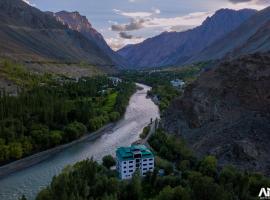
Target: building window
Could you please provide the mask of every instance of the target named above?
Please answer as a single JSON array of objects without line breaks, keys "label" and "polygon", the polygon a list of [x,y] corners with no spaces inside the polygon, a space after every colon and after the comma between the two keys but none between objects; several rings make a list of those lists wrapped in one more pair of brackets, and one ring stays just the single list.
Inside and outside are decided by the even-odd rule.
[{"label": "building window", "polygon": [[154,160],[152,159],[152,158],[148,160],[150,161]]},{"label": "building window", "polygon": [[124,161],[123,164],[126,164],[126,161]]},{"label": "building window", "polygon": [[143,168],[144,171],[148,169],[147,168]]},{"label": "building window", "polygon": [[133,166],[129,166],[129,168],[133,168]]},{"label": "building window", "polygon": [[136,154],[135,153],[134,158],[141,158],[141,154]]},{"label": "building window", "polygon": [[134,170],[130,170],[128,171],[132,173],[133,171]]},{"label": "building window", "polygon": [[150,167],[149,170],[152,170],[154,168]]},{"label": "building window", "polygon": [[126,171],[123,171],[123,173],[126,173]]},{"label": "building window", "polygon": [[143,166],[146,166],[148,164],[143,164]]},{"label": "building window", "polygon": [[129,163],[133,163],[133,161],[129,161]]}]

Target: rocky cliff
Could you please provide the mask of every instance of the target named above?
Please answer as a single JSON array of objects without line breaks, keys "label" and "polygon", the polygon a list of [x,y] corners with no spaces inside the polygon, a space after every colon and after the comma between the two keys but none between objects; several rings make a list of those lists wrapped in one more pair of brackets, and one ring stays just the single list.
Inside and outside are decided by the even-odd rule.
[{"label": "rocky cliff", "polygon": [[256,54],[242,57],[236,60],[224,62],[215,68],[203,73],[194,83],[187,87],[183,97],[176,99],[165,113],[163,121],[163,126],[171,133],[179,134],[185,138],[198,156],[209,154],[215,155],[218,159],[220,165],[232,164],[237,166],[242,169],[247,169],[264,173],[270,175],[270,151],[269,147],[270,139],[270,53],[264,54]]}]

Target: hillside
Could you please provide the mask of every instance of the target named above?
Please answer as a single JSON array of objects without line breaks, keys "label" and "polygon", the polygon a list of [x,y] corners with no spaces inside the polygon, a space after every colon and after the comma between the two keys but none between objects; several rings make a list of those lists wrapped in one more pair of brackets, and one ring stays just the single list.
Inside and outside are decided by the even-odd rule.
[{"label": "hillside", "polygon": [[82,34],[77,31],[72,30],[58,21],[53,17],[41,11],[36,8],[32,7],[20,0],[1,0],[0,3],[0,53],[1,57],[10,57],[17,60],[34,62],[38,61],[47,62],[76,63],[83,62],[95,65],[115,65],[115,64],[110,57],[96,42],[90,40]]},{"label": "hillside", "polygon": [[202,25],[190,30],[183,32],[165,32],[158,36],[148,39],[143,42],[139,44],[134,45],[130,45],[118,51],[118,53],[131,62],[131,67],[141,68],[146,67],[155,67],[171,65],[179,65],[184,63],[194,56],[201,52],[205,48],[232,31],[254,14],[257,11],[246,9],[238,11],[227,9],[221,9],[215,13],[212,17],[207,18]]},{"label": "hillside", "polygon": [[66,25],[71,29],[77,31],[81,33],[88,39],[93,42],[97,44],[99,48],[107,54],[113,62],[117,64],[119,68],[123,67],[127,67],[127,62],[119,55],[110,48],[106,42],[101,34],[95,29],[93,27],[86,17],[77,12],[72,12],[63,11],[55,13],[49,12],[46,13],[50,14],[55,17],[60,22],[64,24],[62,25]]},{"label": "hillside", "polygon": [[220,165],[232,164],[237,166],[242,169],[247,169],[264,173],[270,175],[270,167],[269,150],[268,146],[270,139],[270,53],[265,54],[256,54],[242,57],[231,62],[225,62],[216,68],[203,73],[197,81],[187,87],[183,97],[175,100],[165,114],[163,121],[163,127],[170,132],[183,136],[196,153],[200,156],[211,154],[217,157]]}]

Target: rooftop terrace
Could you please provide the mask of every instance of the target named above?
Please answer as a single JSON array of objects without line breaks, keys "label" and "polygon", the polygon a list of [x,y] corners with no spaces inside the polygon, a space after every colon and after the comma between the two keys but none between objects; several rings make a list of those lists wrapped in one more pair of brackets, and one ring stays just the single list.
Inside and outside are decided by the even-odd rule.
[{"label": "rooftop terrace", "polygon": [[153,154],[146,146],[142,145],[133,145],[130,147],[121,147],[117,149],[116,154],[118,159],[123,160],[132,160],[134,159],[134,155],[141,154],[141,158],[149,158],[154,156]]}]

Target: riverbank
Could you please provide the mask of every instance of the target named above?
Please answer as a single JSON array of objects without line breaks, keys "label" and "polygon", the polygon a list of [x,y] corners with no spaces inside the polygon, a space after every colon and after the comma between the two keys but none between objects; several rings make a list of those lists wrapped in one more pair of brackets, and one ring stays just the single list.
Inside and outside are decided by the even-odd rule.
[{"label": "riverbank", "polygon": [[[149,86],[138,84],[144,90],[137,90],[131,97],[125,113],[119,121],[109,127],[106,128],[98,134],[94,135],[94,133],[87,135],[89,138],[72,145],[68,148],[53,152],[48,158],[36,164],[33,164],[29,167],[25,168],[21,168],[21,170],[15,170],[10,174],[0,178],[0,200],[17,200],[24,194],[28,200],[34,200],[38,192],[48,186],[54,176],[59,174],[68,165],[72,165],[88,158],[92,158],[96,161],[101,162],[103,157],[110,154],[115,156],[115,151],[118,147],[131,145],[135,141],[137,141],[144,127],[148,125],[151,119],[155,119],[160,117],[158,107],[148,98],[146,98],[147,93],[150,89]],[[4,173],[1,168],[0,172]]]},{"label": "riverbank", "polygon": [[94,140],[99,137],[100,137],[109,130],[113,128],[116,123],[111,123],[104,126],[95,132],[87,134],[79,139],[67,144],[61,145],[51,149],[38,153],[13,162],[6,165],[0,167],[0,179],[3,178],[8,175],[32,166],[44,161],[49,158],[62,151],[74,145],[84,141],[90,141]]}]

